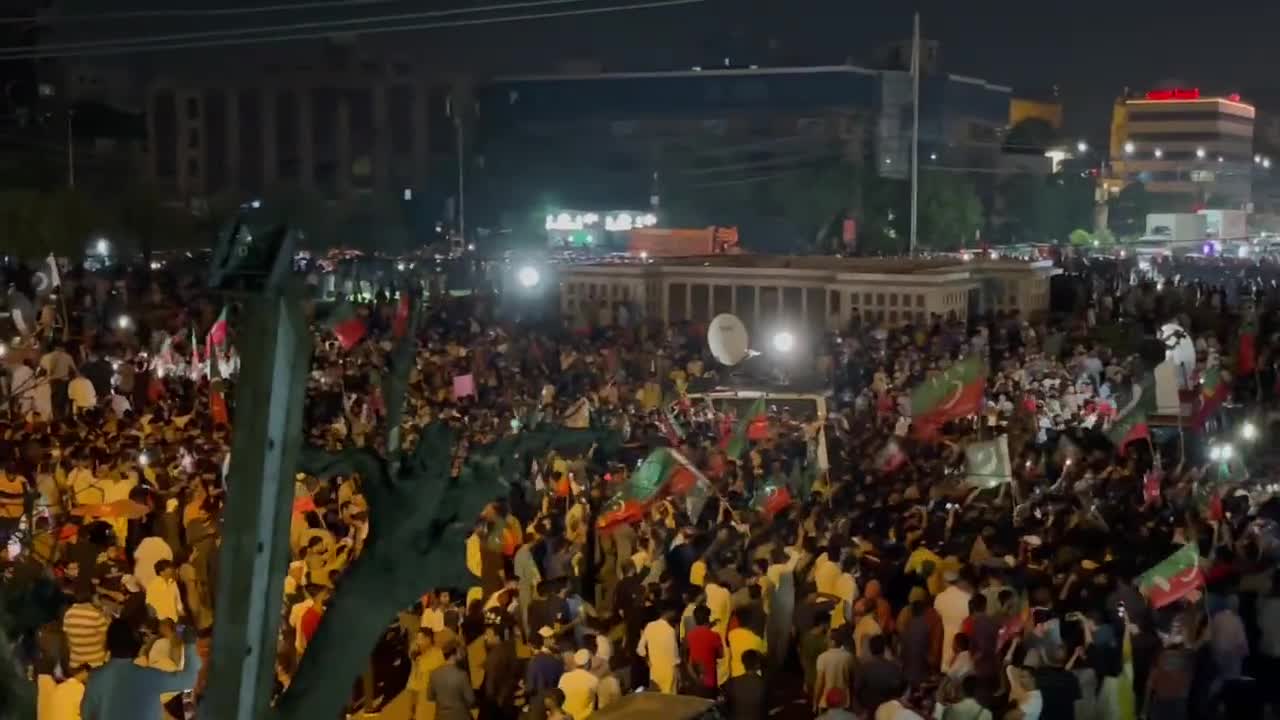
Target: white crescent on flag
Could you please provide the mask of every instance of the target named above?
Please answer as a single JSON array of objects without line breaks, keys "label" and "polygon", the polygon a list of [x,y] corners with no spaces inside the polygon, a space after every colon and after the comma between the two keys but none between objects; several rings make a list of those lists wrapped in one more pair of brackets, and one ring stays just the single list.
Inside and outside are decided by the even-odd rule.
[{"label": "white crescent on flag", "polygon": [[954,380],[950,382],[955,388],[954,392],[946,403],[942,407],[945,409],[950,409],[956,404],[957,404],[964,391],[964,384],[958,380]]},{"label": "white crescent on flag", "polygon": [[995,476],[999,459],[994,445],[980,447],[974,454],[973,474],[980,476]]}]

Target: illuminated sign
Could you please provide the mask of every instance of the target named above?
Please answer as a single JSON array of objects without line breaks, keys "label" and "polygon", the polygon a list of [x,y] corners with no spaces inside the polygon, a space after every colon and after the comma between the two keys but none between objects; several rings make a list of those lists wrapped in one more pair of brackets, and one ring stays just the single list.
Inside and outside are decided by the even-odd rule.
[{"label": "illuminated sign", "polygon": [[1178,101],[1195,100],[1200,99],[1201,96],[1199,88],[1173,88],[1171,89],[1163,89],[1153,90],[1146,93],[1146,99],[1153,101]]}]

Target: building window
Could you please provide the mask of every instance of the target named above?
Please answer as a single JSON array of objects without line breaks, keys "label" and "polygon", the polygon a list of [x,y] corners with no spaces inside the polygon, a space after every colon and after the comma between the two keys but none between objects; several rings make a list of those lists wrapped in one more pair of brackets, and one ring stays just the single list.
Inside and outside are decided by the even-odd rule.
[{"label": "building window", "polygon": [[863,306],[872,305],[872,295],[869,293],[864,293],[863,298]]},{"label": "building window", "polygon": [[841,312],[841,294],[837,291],[832,290],[829,294],[829,313],[834,314]]},{"label": "building window", "polygon": [[897,322],[898,318],[898,311],[889,311],[889,321],[895,323]]},{"label": "building window", "polygon": [[630,299],[629,287],[622,287],[622,299],[625,301],[629,301]]},{"label": "building window", "polygon": [[576,284],[572,283],[567,284],[566,295],[571,296],[575,295],[575,285]]},{"label": "building window", "polygon": [[891,293],[888,295],[889,305],[892,307],[897,307],[898,303],[898,295],[895,293]]},{"label": "building window", "polygon": [[187,147],[193,149],[199,147],[199,131],[195,128],[188,130]]},{"label": "building window", "polygon": [[876,305],[883,307],[885,304],[885,295],[882,293],[878,293],[876,296]]},{"label": "building window", "polygon": [[194,120],[199,118],[200,112],[198,99],[194,97],[189,97],[186,101],[186,112],[188,119]]},{"label": "building window", "polygon": [[187,159],[187,175],[190,177],[195,177],[199,175],[200,167],[199,162],[197,158],[192,157]]},{"label": "building window", "polygon": [[916,294],[916,307],[925,307],[925,296],[922,294]]}]

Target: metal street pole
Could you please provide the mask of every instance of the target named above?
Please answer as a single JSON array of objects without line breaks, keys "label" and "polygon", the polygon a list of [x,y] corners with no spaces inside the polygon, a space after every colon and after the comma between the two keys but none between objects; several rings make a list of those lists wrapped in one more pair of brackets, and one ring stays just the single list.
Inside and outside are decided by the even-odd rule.
[{"label": "metal street pole", "polygon": [[465,221],[465,153],[463,119],[455,103],[454,112],[454,120],[456,131],[458,174],[457,182],[458,190],[458,231],[463,248],[466,248]]},{"label": "metal street pole", "polygon": [[74,109],[68,108],[66,121],[67,143],[68,181],[68,187],[74,190],[75,184],[75,159],[74,154],[73,123]]},{"label": "metal street pole", "polygon": [[911,69],[912,73],[912,92],[913,96],[912,109],[911,180],[909,255],[915,256],[918,238],[918,178],[920,102],[919,96],[921,68],[920,57],[920,16],[918,12],[914,16]]}]

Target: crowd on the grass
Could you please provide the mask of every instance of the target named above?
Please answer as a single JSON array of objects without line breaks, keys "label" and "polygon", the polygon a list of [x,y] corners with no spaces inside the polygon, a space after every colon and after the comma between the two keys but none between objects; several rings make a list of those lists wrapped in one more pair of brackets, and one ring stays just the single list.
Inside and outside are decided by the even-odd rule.
[{"label": "crowd on the grass", "polygon": [[[1189,425],[1181,438],[1148,430],[1145,439],[1118,447],[1107,432],[1150,364],[1091,339],[1095,325],[1118,324],[1137,337],[1176,319],[1196,338],[1197,372],[1236,367],[1245,295],[1257,304],[1254,375],[1234,377],[1236,409],[1269,433],[1261,413],[1275,385],[1277,295],[1258,285],[1243,293],[1203,283],[1145,283],[1125,273],[1095,269],[1070,279],[1076,310],[1052,320],[1008,314],[892,328],[863,317],[802,352],[805,373],[831,388],[826,417],[766,404],[761,418],[696,399],[697,386],[731,381],[695,324],[567,329],[507,323],[485,296],[428,300],[405,402],[409,427],[448,418],[472,448],[531,427],[588,426],[617,432],[621,450],[535,457],[478,519],[465,549],[472,585],[430,589],[389,626],[351,695],[350,713],[372,713],[407,702],[415,718],[586,718],[637,689],[718,699],[727,718],[801,717],[1094,719],[1246,717],[1275,700],[1280,667],[1280,591],[1275,502],[1244,448],[1232,463],[1203,461],[1204,430]],[[231,480],[225,476],[235,407],[237,313],[215,321],[222,304],[192,282],[151,285],[74,273],[37,310],[22,342],[8,345],[0,430],[0,506],[5,620],[15,662],[37,686],[42,720],[190,717],[204,692],[218,568],[219,526]],[[369,537],[369,520],[360,477],[313,478],[298,477],[277,662],[278,687],[286,688],[344,572]],[[387,406],[380,389],[399,303],[382,291],[360,304],[360,331],[339,341],[318,324],[305,416],[307,443],[377,447]],[[968,357],[985,367],[981,408],[921,433],[911,419],[910,391]],[[710,488],[698,504],[671,486],[660,486],[620,522],[611,512],[655,449],[671,446]],[[1005,436],[1010,480],[976,484],[966,470],[966,446]],[[1189,545],[1196,559],[1187,575],[1143,574]],[[1233,423],[1224,407],[1209,424],[1224,433]]]}]

